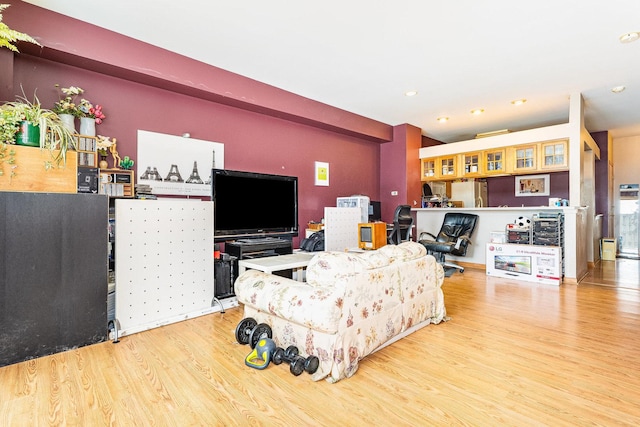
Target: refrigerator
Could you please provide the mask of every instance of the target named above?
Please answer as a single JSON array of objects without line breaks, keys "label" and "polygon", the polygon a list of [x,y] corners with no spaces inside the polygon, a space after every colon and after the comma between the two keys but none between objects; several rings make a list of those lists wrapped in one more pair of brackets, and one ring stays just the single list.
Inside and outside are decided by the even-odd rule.
[{"label": "refrigerator", "polygon": [[615,227],[618,249],[618,256],[628,258],[640,259],[640,229],[638,225],[640,217],[639,200],[639,184],[621,184],[615,202]]},{"label": "refrigerator", "polygon": [[464,182],[451,182],[451,194],[450,201],[460,201],[464,204],[461,206],[465,208],[476,207],[487,207],[487,185],[486,181],[468,181]]}]

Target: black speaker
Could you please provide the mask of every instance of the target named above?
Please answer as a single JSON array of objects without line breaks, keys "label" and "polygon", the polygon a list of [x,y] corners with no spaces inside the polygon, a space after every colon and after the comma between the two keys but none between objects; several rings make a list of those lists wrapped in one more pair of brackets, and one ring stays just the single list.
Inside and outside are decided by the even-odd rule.
[{"label": "black speaker", "polygon": [[235,258],[237,257],[225,256],[221,259],[214,259],[214,277],[215,281],[214,290],[214,296],[219,299],[231,297],[235,295],[233,285],[236,277],[233,266]]}]

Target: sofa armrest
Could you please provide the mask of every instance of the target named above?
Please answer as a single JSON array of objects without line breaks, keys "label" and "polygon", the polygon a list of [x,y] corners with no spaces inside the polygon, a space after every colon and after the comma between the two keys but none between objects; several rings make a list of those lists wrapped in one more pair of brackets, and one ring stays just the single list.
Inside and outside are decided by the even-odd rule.
[{"label": "sofa armrest", "polygon": [[336,333],[342,313],[343,297],[344,290],[331,286],[311,286],[305,282],[301,282],[256,270],[248,270],[239,276],[235,283],[235,292],[239,302],[261,311],[266,312],[312,329],[328,333]]}]

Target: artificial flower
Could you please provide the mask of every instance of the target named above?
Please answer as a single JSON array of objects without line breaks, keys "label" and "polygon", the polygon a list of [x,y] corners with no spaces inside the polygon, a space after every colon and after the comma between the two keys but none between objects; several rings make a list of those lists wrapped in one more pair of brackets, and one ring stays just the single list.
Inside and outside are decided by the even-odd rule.
[{"label": "artificial flower", "polygon": [[97,124],[101,124],[106,117],[102,111],[102,107],[99,103],[94,107],[92,103],[86,99],[82,99],[79,106],[79,110],[81,113],[80,117],[85,117],[94,118]]},{"label": "artificial flower", "polygon": [[77,117],[81,117],[81,113],[77,106],[75,102],[76,97],[84,92],[83,88],[72,86],[65,88],[60,88],[59,83],[54,86],[60,90],[64,97],[59,96],[59,100],[54,104],[53,111],[58,114],[71,114]]},{"label": "artificial flower", "polygon": [[98,135],[97,138],[96,144],[98,153],[102,156],[106,156],[109,149],[114,143],[114,142],[110,140],[110,138],[102,135]]}]

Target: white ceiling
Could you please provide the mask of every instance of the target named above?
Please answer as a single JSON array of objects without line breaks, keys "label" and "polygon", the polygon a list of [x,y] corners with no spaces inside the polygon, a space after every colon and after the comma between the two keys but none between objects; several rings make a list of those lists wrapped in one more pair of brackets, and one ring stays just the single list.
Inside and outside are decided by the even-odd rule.
[{"label": "white ceiling", "polygon": [[[640,30],[640,0],[539,0],[531,3],[508,0],[464,0],[436,2],[432,0],[325,0],[321,2],[274,0],[267,1],[191,0],[113,0],[100,2],[81,0],[26,0],[31,3],[85,21],[280,88],[349,111],[392,125],[409,123],[422,129],[423,134],[446,143],[470,139],[478,133],[506,129],[514,131],[568,122],[570,94],[582,93],[585,100],[586,127],[591,132],[609,130],[614,137],[640,135],[640,41],[624,44],[618,40],[622,34]],[[515,108],[510,101],[526,97],[526,104]],[[615,95],[610,89],[621,84],[627,87],[625,91]],[[486,112],[478,117],[470,114],[473,108],[483,108]],[[444,125],[435,120],[444,115],[451,119]],[[410,89],[419,91],[415,97],[403,96]]]}]

